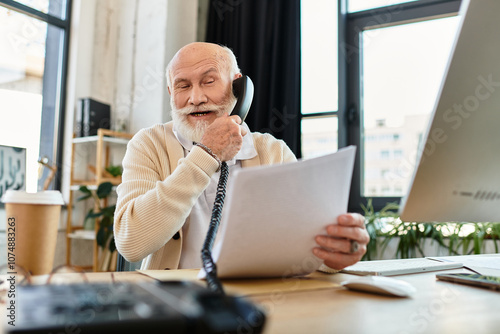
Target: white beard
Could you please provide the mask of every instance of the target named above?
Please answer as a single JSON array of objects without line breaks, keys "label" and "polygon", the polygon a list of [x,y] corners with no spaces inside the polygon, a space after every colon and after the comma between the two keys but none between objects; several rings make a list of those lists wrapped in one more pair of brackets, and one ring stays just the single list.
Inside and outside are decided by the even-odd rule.
[{"label": "white beard", "polygon": [[182,136],[190,141],[195,142],[200,142],[206,129],[209,125],[208,122],[201,120],[197,121],[194,127],[189,123],[186,116],[175,111],[173,109],[171,114],[174,124],[175,128]]},{"label": "white beard", "polygon": [[217,117],[221,116],[225,113],[229,113],[236,103],[236,99],[232,93],[228,99],[228,100],[219,105],[204,105],[199,107],[189,106],[179,109],[175,107],[174,99],[172,97],[170,102],[172,110],[171,111],[171,116],[176,130],[185,138],[193,142],[200,142],[207,128],[210,124],[209,122],[202,120],[197,120],[194,126],[189,123],[188,119],[188,115],[196,111],[212,111],[216,113]]}]

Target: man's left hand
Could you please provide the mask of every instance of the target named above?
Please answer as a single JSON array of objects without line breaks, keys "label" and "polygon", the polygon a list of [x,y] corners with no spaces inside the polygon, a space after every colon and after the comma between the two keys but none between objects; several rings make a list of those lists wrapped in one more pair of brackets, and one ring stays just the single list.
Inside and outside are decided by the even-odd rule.
[{"label": "man's left hand", "polygon": [[370,239],[365,227],[364,216],[354,213],[340,215],[337,219],[337,224],[331,224],[326,227],[326,235],[318,235],[315,239],[319,247],[313,248],[313,253],[319,258],[324,260],[324,264],[333,269],[339,270],[354,264],[360,260],[366,251],[366,247]]}]

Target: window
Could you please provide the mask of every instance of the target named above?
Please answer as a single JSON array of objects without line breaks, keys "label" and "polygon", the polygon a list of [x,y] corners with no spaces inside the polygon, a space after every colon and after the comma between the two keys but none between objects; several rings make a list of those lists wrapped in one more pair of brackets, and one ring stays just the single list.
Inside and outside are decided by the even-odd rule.
[{"label": "window", "polygon": [[324,155],[326,153],[332,152],[336,150],[338,146],[338,137],[337,132],[338,123],[336,117],[316,117],[318,118],[309,117],[303,119],[301,123],[302,129],[302,136],[301,140],[302,144],[302,153],[303,157],[308,158]]},{"label": "window", "polygon": [[[340,68],[345,65],[346,71],[345,81],[339,83],[340,88],[345,84],[347,92],[339,97],[339,105],[347,105],[348,121],[344,129],[339,123],[339,133],[346,132],[346,145],[356,145],[358,150],[349,206],[349,210],[356,211],[371,197],[376,211],[389,202],[397,202],[407,191],[414,170],[419,144],[423,137],[437,94],[450,53],[459,20],[457,14],[460,4],[459,0],[445,0],[439,1],[427,0],[411,1],[383,0],[348,0],[348,11],[340,24],[346,27],[345,40],[340,40],[341,49]],[[384,177],[373,178],[374,171],[379,171]]]},{"label": "window", "polygon": [[449,55],[459,19],[457,15],[461,0],[347,0],[329,1],[325,0],[309,1],[301,0],[302,108],[302,156],[306,158],[328,153],[348,145],[358,146],[349,204],[349,211],[361,211],[361,205],[371,199],[375,209],[380,209],[389,202],[397,202],[407,192],[423,137]]},{"label": "window", "polygon": [[[361,107],[363,114],[363,132],[368,133],[380,127],[379,120],[381,116],[386,120],[385,127],[408,134],[416,132],[420,134],[424,131],[434,104],[450,51],[458,20],[455,16],[451,17],[395,25],[390,27],[367,29],[362,34],[362,54],[361,73],[363,80],[363,85],[361,89],[363,100]],[[410,170],[415,164],[416,155],[409,153],[417,149],[418,142],[407,142],[403,148],[407,153]],[[411,169],[406,175],[388,182],[397,183],[405,192],[410,180]],[[390,159],[388,150],[382,150],[382,159]],[[402,164],[401,158],[393,158],[393,164]],[[393,140],[399,135],[389,134],[389,139]],[[369,168],[365,159],[364,171]]]},{"label": "window", "polygon": [[354,12],[372,9],[402,3],[413,1],[417,1],[415,0],[348,0],[348,11],[350,12]]},{"label": "window", "polygon": [[[14,1],[0,0],[0,72],[0,100],[2,101],[0,129],[0,145],[26,148],[26,190],[33,192],[40,188],[49,171],[45,170],[39,181],[37,160],[41,157],[46,158],[51,166],[61,162],[61,143],[64,112],[63,111],[65,97],[64,92],[69,34],[69,23],[71,0],[32,0]],[[59,183],[55,182],[52,187],[59,188]]]},{"label": "window", "polygon": [[[318,0],[314,1],[302,0],[301,5],[301,74],[302,78],[301,89],[301,99],[302,103],[301,110],[302,115],[301,128],[301,149],[303,158],[309,158],[337,151],[338,143],[338,114],[338,50],[337,43],[338,37],[337,2],[329,0]],[[329,42],[325,44],[325,36]]]}]

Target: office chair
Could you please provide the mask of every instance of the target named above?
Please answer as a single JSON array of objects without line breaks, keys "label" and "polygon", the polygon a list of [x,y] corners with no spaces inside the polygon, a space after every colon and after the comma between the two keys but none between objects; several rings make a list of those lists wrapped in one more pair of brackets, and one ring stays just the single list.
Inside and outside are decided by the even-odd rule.
[{"label": "office chair", "polygon": [[117,266],[116,270],[117,272],[128,271],[134,271],[140,268],[142,261],[132,262],[127,261],[121,254],[121,253],[117,251]]}]

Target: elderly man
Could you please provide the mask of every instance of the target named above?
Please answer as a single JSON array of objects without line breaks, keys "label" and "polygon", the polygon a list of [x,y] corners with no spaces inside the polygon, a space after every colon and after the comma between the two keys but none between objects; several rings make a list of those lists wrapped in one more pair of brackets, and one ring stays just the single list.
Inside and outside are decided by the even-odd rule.
[{"label": "elderly man", "polygon": [[[239,168],[288,162],[297,159],[284,142],[276,139],[269,134],[251,133],[238,116],[229,116],[236,100],[232,92],[232,81],[241,76],[234,54],[228,48],[208,43],[192,43],[179,50],[167,67],[167,78],[168,90],[171,96],[172,122],[156,125],[138,132],[130,142],[123,163],[123,180],[117,189],[118,197],[115,216],[114,230],[117,248],[126,259],[133,262],[142,260],[142,269],[201,268],[201,249],[209,224],[219,173],[220,162],[225,161],[229,167],[229,173]],[[360,260],[365,251],[369,238],[365,228],[363,217],[357,214],[344,214],[326,228],[326,234],[315,237],[318,246],[311,251],[332,269],[341,269]]]}]

